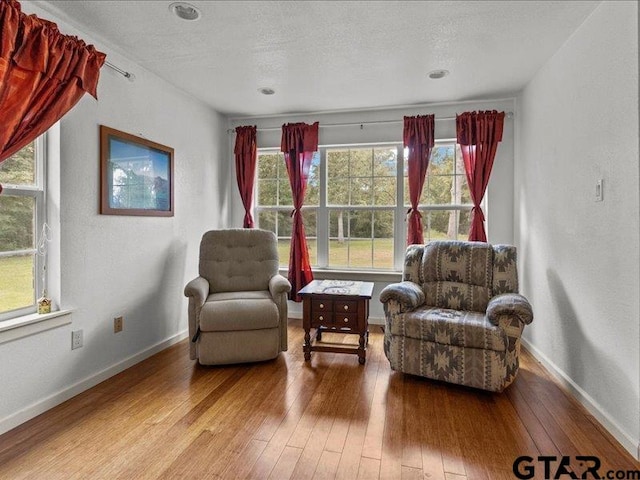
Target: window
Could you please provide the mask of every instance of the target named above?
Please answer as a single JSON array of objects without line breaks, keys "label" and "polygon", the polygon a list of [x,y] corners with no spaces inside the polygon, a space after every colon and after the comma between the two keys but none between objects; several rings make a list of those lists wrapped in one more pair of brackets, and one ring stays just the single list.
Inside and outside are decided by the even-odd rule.
[{"label": "window", "polygon": [[44,269],[42,258],[36,254],[37,238],[45,221],[45,184],[43,151],[44,139],[40,137],[5,161],[0,166],[0,182],[5,190],[0,197],[0,320],[36,312],[36,299],[42,294],[43,282],[42,273]]},{"label": "window", "polygon": [[[459,145],[448,143],[437,143],[432,150],[428,171],[419,204],[419,209],[423,216],[424,238],[425,242],[430,240],[451,239],[467,239],[470,226],[470,219],[472,204],[466,178],[463,159]],[[404,170],[404,203],[408,210],[410,206],[407,173],[409,169],[405,163]]]},{"label": "window", "polygon": [[[393,271],[401,270],[406,243],[406,216],[409,204],[406,157],[407,153],[401,144],[381,145],[353,145],[341,147],[321,147],[312,162],[303,211],[311,264],[316,268],[348,270]],[[467,238],[470,223],[471,202],[460,149],[453,141],[440,141],[433,149],[427,176],[420,201],[425,240]],[[279,241],[281,266],[288,265],[290,243],[292,200],[283,154],[274,150],[261,149],[258,153],[258,166],[256,214],[258,227],[276,232]]]},{"label": "window", "polygon": [[[274,150],[262,150],[258,155],[257,201],[256,214],[258,228],[274,231],[278,240],[279,256],[281,265],[288,265],[292,228],[292,219],[293,203],[291,189],[284,160],[284,154]],[[316,219],[319,202],[319,169],[320,157],[317,153],[313,156],[309,174],[304,204],[302,211],[304,224],[311,265],[317,265]]]},{"label": "window", "polygon": [[329,218],[328,266],[335,268],[375,269],[394,269],[394,212],[397,202],[397,147],[372,147],[356,148],[327,149],[325,153],[327,166],[326,185],[328,214]]}]

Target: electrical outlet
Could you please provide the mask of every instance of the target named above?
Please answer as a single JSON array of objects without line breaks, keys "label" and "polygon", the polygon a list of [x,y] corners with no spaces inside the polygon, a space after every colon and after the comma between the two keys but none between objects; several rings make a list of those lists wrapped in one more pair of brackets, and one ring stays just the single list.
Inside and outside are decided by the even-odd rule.
[{"label": "electrical outlet", "polygon": [[123,329],[123,317],[121,316],[114,318],[114,333],[117,333],[122,331]]},{"label": "electrical outlet", "polygon": [[77,349],[82,347],[83,345],[83,330],[79,330],[75,331],[72,331],[72,342],[71,349]]}]

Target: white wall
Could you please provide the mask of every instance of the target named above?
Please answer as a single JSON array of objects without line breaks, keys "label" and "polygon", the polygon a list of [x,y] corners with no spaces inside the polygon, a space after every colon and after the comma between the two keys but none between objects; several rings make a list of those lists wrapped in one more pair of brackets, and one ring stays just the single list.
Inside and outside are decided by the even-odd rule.
[{"label": "white wall", "polygon": [[[59,215],[61,274],[54,291],[61,291],[58,300],[63,308],[73,308],[72,324],[0,345],[0,433],[102,377],[105,369],[110,375],[124,366],[121,362],[142,352],[143,357],[155,345],[183,336],[187,327],[187,303],[182,291],[186,282],[196,276],[199,242],[204,231],[226,225],[228,204],[225,120],[219,114],[97,42],[98,49],[106,52],[111,62],[137,75],[133,84],[106,66],[102,68],[97,100],[86,95],[60,123],[61,162],[59,168],[60,199],[53,204]],[[100,123],[175,148],[175,216],[170,218],[98,215],[99,187],[99,127]],[[71,351],[71,329],[84,331],[84,348]],[[90,43],[96,42],[88,35],[58,21],[63,33],[79,35]],[[56,21],[49,14],[23,1],[23,10]],[[116,335],[113,331],[113,316],[124,315],[124,331]]]},{"label": "white wall", "polygon": [[[493,110],[513,112],[516,103],[512,99],[476,102],[469,102],[389,109],[315,114],[287,115],[234,119],[229,120],[229,129],[241,125],[258,125],[258,148],[280,147],[281,127],[284,123],[320,121],[319,145],[330,145],[381,142],[402,142],[402,116],[436,114],[435,139],[452,139],[456,137],[455,120],[456,113],[478,110]],[[491,178],[486,195],[487,209],[487,234],[489,243],[514,243],[513,229],[513,198],[514,118],[506,118],[503,139],[498,148]],[[392,282],[399,281],[401,275],[352,274],[325,272],[319,269],[314,269],[315,278],[357,279],[375,282],[370,314],[370,324],[384,324],[384,312],[378,298],[382,288]],[[230,190],[231,219],[231,226],[241,226],[244,212],[235,180],[235,169],[231,167],[229,183],[233,186]],[[323,125],[349,123],[384,121],[399,120],[399,122],[347,127],[322,127]],[[301,317],[301,305],[289,301],[289,316]],[[236,135],[229,135],[230,162],[233,162],[233,144]],[[268,131],[260,131],[260,128],[275,128]],[[440,122],[438,118],[450,118]]]},{"label": "white wall", "polygon": [[[639,226],[638,75],[638,15],[636,2],[603,2],[567,42],[532,79],[518,100],[517,129],[517,152],[515,168],[516,204],[516,240],[520,254],[521,289],[534,305],[535,321],[525,332],[526,340],[541,359],[568,383],[577,395],[632,453],[636,454],[640,435]],[[598,179],[604,179],[604,202],[595,202],[595,184]]]}]

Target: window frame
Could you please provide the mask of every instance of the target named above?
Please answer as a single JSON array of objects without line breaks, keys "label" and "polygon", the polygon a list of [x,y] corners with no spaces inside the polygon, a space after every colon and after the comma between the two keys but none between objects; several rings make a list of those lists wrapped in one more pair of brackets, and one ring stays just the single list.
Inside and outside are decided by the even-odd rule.
[{"label": "window frame", "polygon": [[37,312],[37,300],[43,295],[44,287],[41,272],[46,272],[45,266],[46,259],[37,253],[37,247],[43,227],[47,220],[47,133],[45,132],[34,141],[35,171],[35,180],[34,185],[14,184],[3,184],[3,195],[34,198],[34,204],[35,214],[33,231],[34,241],[33,248],[0,252],[0,258],[8,258],[25,255],[33,255],[34,259],[33,265],[33,276],[34,296],[32,305],[5,311],[0,311],[0,322],[31,314]]},{"label": "window frame", "polygon": [[[384,142],[322,145],[317,148],[320,156],[319,171],[319,198],[318,205],[309,206],[304,205],[301,210],[316,210],[316,237],[307,237],[316,239],[317,262],[311,266],[314,270],[352,273],[361,272],[376,274],[398,273],[403,270],[407,231],[407,212],[409,205],[405,203],[405,184],[404,167],[406,159],[405,148],[401,142]],[[339,149],[386,148],[395,147],[397,152],[396,175],[396,205],[329,205],[327,199],[328,170],[327,151]],[[387,211],[392,210],[394,222],[393,253],[393,267],[389,269],[385,268],[329,266],[329,251],[330,231],[329,224],[330,212],[342,207],[345,210]],[[425,228],[428,214],[433,211],[446,211],[455,210],[463,212],[472,210],[473,204],[420,204],[419,209],[423,216],[423,224]],[[255,184],[253,212],[257,227],[261,228],[259,223],[260,211],[289,212],[292,206],[259,206],[259,166],[257,167]],[[456,138],[444,138],[435,140],[435,147],[446,145],[457,146]],[[258,148],[258,163],[261,154],[282,154],[278,148]],[[485,213],[488,218],[485,205],[486,195],[481,204]],[[281,236],[277,239],[289,238]],[[461,232],[457,231],[459,238]]]}]

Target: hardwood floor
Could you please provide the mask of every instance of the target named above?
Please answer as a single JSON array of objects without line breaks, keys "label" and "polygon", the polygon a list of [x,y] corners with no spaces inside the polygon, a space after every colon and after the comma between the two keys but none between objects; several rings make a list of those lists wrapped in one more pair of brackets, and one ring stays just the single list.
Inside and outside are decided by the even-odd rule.
[{"label": "hardwood floor", "polygon": [[[601,473],[611,470],[637,470],[640,466],[579,404],[564,392],[530,354],[523,352],[519,377],[503,394],[492,394],[392,372],[382,350],[382,335],[377,327],[372,327],[366,365],[360,366],[355,355],[313,352],[310,364],[303,362],[303,332],[299,321],[290,321],[289,350],[274,361],[258,364],[222,367],[202,367],[189,360],[186,340],[119,374],[0,437],[0,479],[204,479],[223,478],[278,479],[415,479],[448,480],[516,478],[512,470],[515,459],[522,455],[570,456],[570,467],[579,477],[586,467],[576,455],[594,455],[602,461]],[[353,342],[357,337],[325,334],[325,340]],[[534,460],[535,478],[544,478],[544,465]],[[558,464],[551,463],[552,476]]]}]

